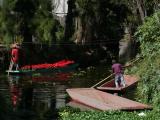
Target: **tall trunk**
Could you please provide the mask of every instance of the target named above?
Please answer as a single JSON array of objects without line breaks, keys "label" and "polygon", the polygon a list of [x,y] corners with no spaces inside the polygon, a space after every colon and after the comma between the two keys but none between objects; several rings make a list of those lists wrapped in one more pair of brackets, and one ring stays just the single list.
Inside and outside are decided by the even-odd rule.
[{"label": "tall trunk", "polygon": [[73,28],[73,14],[74,4],[74,0],[68,0],[68,11],[65,21],[65,26],[64,37],[64,41],[68,41],[72,36]]},{"label": "tall trunk", "polygon": [[93,25],[92,22],[92,18],[89,18],[86,25],[86,32],[85,36],[86,42],[87,43],[91,44],[93,42],[92,38],[93,40],[93,34],[94,30],[92,29]]},{"label": "tall trunk", "polygon": [[122,63],[122,60],[124,62],[129,60],[133,58],[135,54],[135,44],[131,34],[132,33],[131,30],[131,25],[126,25],[124,29],[125,29],[125,34],[123,38],[123,39],[120,40],[119,45],[119,59]]},{"label": "tall trunk", "polygon": [[93,36],[92,32],[93,34],[92,26],[91,21],[88,17],[85,21],[82,22],[82,20],[79,16],[77,19],[76,17],[76,27],[75,31],[76,29],[75,37],[75,41],[78,45],[79,44],[85,45],[89,43],[90,44],[93,37],[91,36]]},{"label": "tall trunk", "polygon": [[82,36],[82,31],[83,33],[82,27],[82,23],[80,17],[77,17],[75,20],[75,25],[76,23],[75,28],[75,36],[74,34],[75,38],[74,36],[75,40],[76,45],[77,44],[81,44]]},{"label": "tall trunk", "polygon": [[136,0],[137,5],[140,15],[142,21],[143,23],[146,13],[146,12],[143,8],[143,6],[142,8],[143,4],[142,0]]}]

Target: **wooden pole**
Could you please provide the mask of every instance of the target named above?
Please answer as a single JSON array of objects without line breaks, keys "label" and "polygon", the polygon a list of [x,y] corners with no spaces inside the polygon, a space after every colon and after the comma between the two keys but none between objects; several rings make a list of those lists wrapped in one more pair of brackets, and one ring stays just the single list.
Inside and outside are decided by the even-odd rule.
[{"label": "wooden pole", "polygon": [[[114,73],[110,74],[110,75],[99,82],[91,87],[91,88],[95,88],[96,87],[100,84],[114,75]],[[134,59],[129,62],[129,65],[124,66],[126,67],[129,67],[131,65],[135,62],[139,60],[141,58],[137,58],[137,59],[134,60]]]},{"label": "wooden pole", "polygon": [[114,75],[114,73],[110,75],[99,82],[91,87],[92,88],[94,88],[100,84]]},{"label": "wooden pole", "polygon": [[132,65],[132,64],[136,62],[141,58],[139,57],[136,59],[134,59],[129,62],[127,66],[126,64],[124,67],[128,67]]}]

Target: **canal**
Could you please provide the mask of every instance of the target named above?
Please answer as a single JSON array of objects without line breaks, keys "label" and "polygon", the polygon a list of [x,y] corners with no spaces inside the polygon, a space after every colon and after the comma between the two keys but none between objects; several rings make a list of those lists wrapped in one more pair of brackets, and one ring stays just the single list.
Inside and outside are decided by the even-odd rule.
[{"label": "canal", "polygon": [[66,106],[67,104],[67,95],[66,90],[67,88],[86,87],[90,87],[106,77],[110,74],[108,68],[103,66],[98,66],[100,67],[90,67],[84,70],[78,70],[71,72],[60,73],[40,74],[35,74],[31,76],[15,75],[0,75],[0,108],[0,113],[1,119],[8,120],[12,119],[17,120],[53,120],[57,119],[58,115],[57,110],[58,112],[58,109]]}]

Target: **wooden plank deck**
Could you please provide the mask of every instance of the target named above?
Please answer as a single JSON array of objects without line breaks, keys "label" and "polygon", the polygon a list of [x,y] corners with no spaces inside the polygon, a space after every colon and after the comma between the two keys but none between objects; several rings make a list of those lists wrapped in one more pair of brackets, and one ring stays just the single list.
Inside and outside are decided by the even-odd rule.
[{"label": "wooden plank deck", "polygon": [[148,105],[137,102],[121,97],[97,90],[93,88],[76,88],[72,89],[68,89],[66,90],[70,97],[75,101],[79,103],[81,103],[85,105],[96,109],[105,111],[108,110],[135,110],[148,109],[152,109],[152,107]]},{"label": "wooden plank deck", "polygon": [[94,108],[83,104],[75,101],[73,100],[71,100],[68,104],[67,102],[67,106],[70,106],[71,107],[80,109],[82,111],[93,111],[98,110]]}]

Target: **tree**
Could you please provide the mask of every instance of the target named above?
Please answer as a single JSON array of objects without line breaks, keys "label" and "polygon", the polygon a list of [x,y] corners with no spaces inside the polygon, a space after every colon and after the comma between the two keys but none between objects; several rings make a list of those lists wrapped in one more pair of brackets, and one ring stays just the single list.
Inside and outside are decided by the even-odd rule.
[{"label": "tree", "polygon": [[54,40],[61,39],[60,35],[63,36],[59,33],[63,32],[63,28],[60,26],[59,22],[54,19],[52,12],[52,7],[51,0],[43,1],[45,0],[36,0],[38,1],[30,0],[5,0],[3,3],[1,11],[1,31],[0,29],[3,38],[5,42],[12,43],[12,42],[17,40],[17,38],[22,38],[22,42],[25,43],[32,43],[33,37],[39,42],[50,43]]},{"label": "tree", "polygon": [[13,42],[15,36],[13,35],[16,34],[16,29],[18,25],[16,25],[16,17],[13,13],[14,5],[15,7],[16,0],[5,0],[3,3],[2,8],[1,6],[0,13],[1,17],[0,18],[1,18],[0,23],[0,30],[1,38],[3,43],[8,43],[8,44]]},{"label": "tree", "polygon": [[122,34],[121,29],[122,22],[123,22],[126,15],[126,12],[127,10],[125,6],[121,4],[116,4],[110,0],[108,1],[104,0],[98,1],[100,0],[77,0],[75,1],[77,16],[76,15],[74,19],[75,19],[75,31],[74,38],[76,42],[82,44],[89,43],[94,44],[94,42],[98,40],[105,41],[103,40],[113,41],[120,38]]}]

